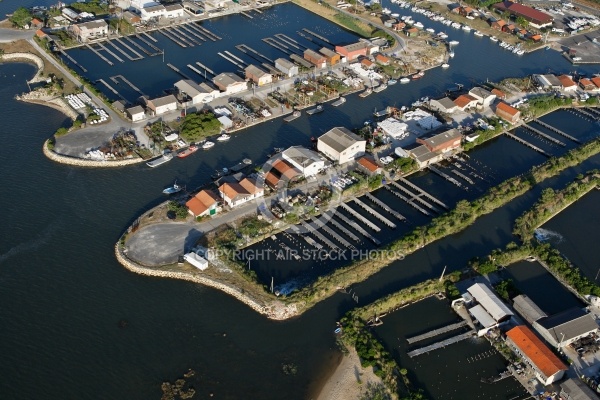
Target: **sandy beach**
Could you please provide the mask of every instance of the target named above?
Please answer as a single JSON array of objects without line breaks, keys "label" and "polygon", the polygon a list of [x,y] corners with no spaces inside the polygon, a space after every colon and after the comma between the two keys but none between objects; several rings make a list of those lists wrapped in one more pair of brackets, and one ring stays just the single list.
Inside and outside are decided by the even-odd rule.
[{"label": "sandy beach", "polygon": [[382,383],[381,379],[374,374],[371,367],[363,368],[360,363],[359,358],[355,350],[351,349],[349,354],[343,357],[341,362],[321,390],[315,400],[357,400],[366,389],[368,383]]}]

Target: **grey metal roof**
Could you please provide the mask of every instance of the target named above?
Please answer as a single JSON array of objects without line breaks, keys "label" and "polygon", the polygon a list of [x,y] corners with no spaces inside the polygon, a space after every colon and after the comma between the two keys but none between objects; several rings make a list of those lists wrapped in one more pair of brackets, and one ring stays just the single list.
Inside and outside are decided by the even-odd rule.
[{"label": "grey metal roof", "polygon": [[537,321],[538,324],[548,331],[549,334],[559,343],[562,341],[569,340],[586,334],[598,329],[599,327],[593,317],[585,311],[576,307],[551,316],[543,318]]},{"label": "grey metal roof", "polygon": [[279,65],[285,68],[289,69],[295,67],[296,65],[292,62],[291,61],[284,58],[279,58],[275,60],[275,64],[276,66]]},{"label": "grey metal roof", "polygon": [[164,7],[166,11],[171,11],[183,9],[182,5],[178,4],[168,4],[170,5],[165,5]]},{"label": "grey metal roof", "polygon": [[470,294],[474,297],[477,302],[481,304],[490,315],[497,321],[509,316],[513,315],[512,311],[495,295],[489,287],[483,284],[477,283],[467,289]]},{"label": "grey metal roof", "polygon": [[218,83],[226,87],[232,84],[237,83],[243,82],[244,80],[237,75],[233,73],[228,72],[224,72],[214,77],[213,80],[214,83]]},{"label": "grey metal roof", "polygon": [[301,146],[293,146],[283,151],[282,156],[288,160],[292,160],[299,165],[303,166],[305,168],[313,164],[313,163],[322,161],[318,154],[312,151]]},{"label": "grey metal roof", "polygon": [[335,127],[330,130],[318,138],[318,139],[332,148],[338,152],[342,152],[356,143],[365,140],[353,133],[345,127]]},{"label": "grey metal roof", "polygon": [[144,108],[139,105],[138,105],[131,107],[126,110],[130,115],[133,115],[146,112],[145,111]]},{"label": "grey metal roof", "polygon": [[542,318],[547,317],[547,314],[540,309],[527,295],[518,295],[513,300],[514,304],[513,305],[516,311],[524,317],[528,322],[532,323]]},{"label": "grey metal roof", "polygon": [[481,87],[475,87],[469,91],[469,94],[480,98],[485,99],[491,96],[496,96],[489,91]]},{"label": "grey metal roof", "polygon": [[573,379],[569,378],[560,384],[561,389],[561,395],[565,397],[565,400],[598,400],[599,398],[590,387],[578,379]]},{"label": "grey metal roof", "polygon": [[261,69],[256,66],[252,64],[245,68],[245,72],[250,74],[256,77],[261,77],[266,75],[270,75],[270,74]]},{"label": "grey metal roof", "polygon": [[444,143],[448,142],[448,141],[457,139],[462,138],[462,134],[456,129],[450,129],[450,130],[443,132],[429,138],[422,139],[429,144],[432,148]]},{"label": "grey metal roof", "polygon": [[158,107],[163,106],[168,104],[177,103],[177,102],[176,98],[172,95],[168,95],[166,96],[157,98],[149,100],[155,107]]},{"label": "grey metal roof", "polygon": [[328,57],[332,57],[338,55],[336,52],[326,47],[324,47],[319,50],[319,52],[322,54]]},{"label": "grey metal roof", "polygon": [[452,109],[457,107],[453,100],[452,101],[449,97],[445,97],[437,100],[433,100],[431,101],[435,101],[446,110]]}]

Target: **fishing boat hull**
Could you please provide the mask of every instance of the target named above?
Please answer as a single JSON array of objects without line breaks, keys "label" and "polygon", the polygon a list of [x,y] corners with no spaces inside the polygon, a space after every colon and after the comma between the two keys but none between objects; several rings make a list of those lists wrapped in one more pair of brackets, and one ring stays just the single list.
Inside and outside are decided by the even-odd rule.
[{"label": "fishing boat hull", "polygon": [[169,154],[170,155],[163,155],[157,158],[146,163],[146,165],[150,167],[150,168],[154,168],[166,163],[171,160],[172,160],[173,156]]},{"label": "fishing boat hull", "polygon": [[347,100],[343,97],[340,97],[339,99],[332,103],[332,106],[337,107],[345,103],[346,101]]},{"label": "fishing boat hull", "polygon": [[198,149],[198,147],[196,146],[191,146],[177,154],[177,157],[181,159],[185,158],[196,152]]}]

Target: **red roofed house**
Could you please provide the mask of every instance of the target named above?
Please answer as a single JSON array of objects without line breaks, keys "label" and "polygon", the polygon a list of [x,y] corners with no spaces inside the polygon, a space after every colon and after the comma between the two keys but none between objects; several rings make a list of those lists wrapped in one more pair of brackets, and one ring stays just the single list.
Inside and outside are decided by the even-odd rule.
[{"label": "red roofed house", "polygon": [[458,13],[461,15],[466,17],[467,16],[471,14],[474,10],[470,7],[459,7],[458,9]]},{"label": "red roofed house", "polygon": [[512,124],[517,123],[520,118],[520,111],[513,107],[502,101],[496,106],[496,115]]},{"label": "red roofed house", "polygon": [[363,156],[357,160],[360,168],[368,174],[371,175],[381,174],[382,173],[382,169],[371,157]]},{"label": "red roofed house", "polygon": [[30,23],[31,27],[31,28],[38,29],[43,27],[43,22],[37,18],[33,18]]},{"label": "red roofed house", "polygon": [[507,0],[506,1],[494,4],[493,7],[502,12],[508,11],[513,16],[518,17],[522,17],[529,22],[532,27],[539,29],[546,27],[551,26],[553,21],[553,17],[545,13],[530,7]]},{"label": "red roofed house", "polygon": [[47,34],[40,29],[39,28],[36,32],[36,36],[41,39],[47,37]]},{"label": "red roofed house", "polygon": [[490,24],[491,28],[501,31],[506,24],[507,23],[503,20],[499,20],[495,21],[492,21]]},{"label": "red roofed house", "polygon": [[420,30],[415,27],[413,27],[405,30],[405,34],[410,37],[413,37],[418,36],[419,31]]},{"label": "red roofed house", "polygon": [[398,22],[392,25],[393,30],[397,31],[401,31],[402,30],[406,27],[406,23],[402,22]]},{"label": "red roofed house", "polygon": [[310,63],[314,65],[318,68],[325,68],[327,63],[327,58],[326,56],[311,49],[306,49],[304,52],[303,56],[305,60],[309,61]]},{"label": "red roofed house", "polygon": [[593,84],[598,88],[600,88],[600,77],[593,77],[590,79]]},{"label": "red roofed house", "polygon": [[495,88],[491,90],[492,95],[493,94],[495,94],[498,99],[503,100],[506,98],[506,94],[502,91],[496,88]]},{"label": "red roofed house", "polygon": [[471,108],[473,108],[477,106],[478,100],[474,97],[465,93],[454,100],[454,102],[460,110],[465,110]]},{"label": "red roofed house", "polygon": [[349,61],[354,60],[361,56],[367,56],[367,47],[366,43],[362,42],[358,42],[344,46],[336,46],[335,51],[344,57]]},{"label": "red roofed house", "polygon": [[534,35],[529,38],[534,42],[536,43],[541,41],[542,40],[542,36],[538,34]]},{"label": "red roofed house", "polygon": [[368,69],[374,67],[374,63],[370,60],[367,58],[363,58],[360,63],[361,63],[362,66]]},{"label": "red roofed house", "polygon": [[589,79],[585,78],[581,78],[579,81],[579,85],[583,90],[588,91],[596,90],[597,88],[595,84]]},{"label": "red roofed house", "polygon": [[521,325],[513,328],[506,333],[506,343],[529,364],[533,367],[536,376],[542,384],[548,385],[561,379],[568,368],[528,327]]},{"label": "red roofed house", "polygon": [[226,182],[219,187],[219,192],[225,202],[231,207],[236,207],[258,197],[263,196],[264,192],[263,188],[257,187],[255,181],[245,177],[241,182]]},{"label": "red roofed house", "polygon": [[557,77],[561,83],[562,89],[565,91],[573,91],[577,90],[577,84],[573,81],[571,77],[567,75],[562,75]]},{"label": "red roofed house", "polygon": [[382,54],[377,54],[375,57],[375,61],[380,64],[383,65],[389,65],[390,61],[390,59]]},{"label": "red roofed house", "polygon": [[502,27],[502,31],[508,33],[512,33],[515,29],[515,25],[513,24],[507,24]]},{"label": "red roofed house", "polygon": [[279,173],[280,179],[284,179],[291,180],[300,175],[302,175],[300,171],[297,170],[291,165],[287,162],[281,159],[279,159],[273,163],[273,169]]},{"label": "red roofed house", "polygon": [[218,211],[218,205],[221,199],[213,191],[209,190],[202,190],[188,201],[186,203],[186,207],[188,208],[188,212],[193,216],[196,217],[208,215],[215,215]]}]

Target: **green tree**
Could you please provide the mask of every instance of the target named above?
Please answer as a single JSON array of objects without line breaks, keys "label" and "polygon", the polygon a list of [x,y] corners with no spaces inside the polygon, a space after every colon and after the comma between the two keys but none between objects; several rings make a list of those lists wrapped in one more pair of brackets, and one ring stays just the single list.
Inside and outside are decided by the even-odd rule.
[{"label": "green tree", "polygon": [[197,141],[206,137],[219,133],[221,129],[221,124],[212,112],[197,112],[199,113],[188,114],[184,119],[180,127],[180,135],[188,141]]},{"label": "green tree", "polygon": [[524,17],[520,16],[518,16],[515,21],[518,24],[524,28],[527,28],[529,25],[529,21],[527,21]]},{"label": "green tree", "polygon": [[9,19],[16,27],[23,27],[28,24],[32,19],[32,15],[30,11],[26,8],[22,7],[20,7],[16,10],[15,10],[13,14]]}]

